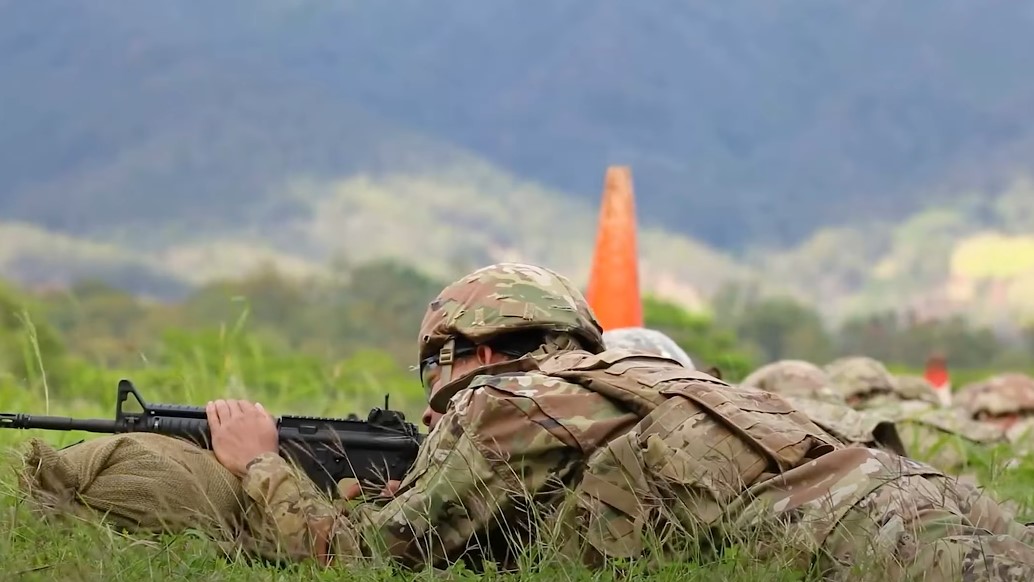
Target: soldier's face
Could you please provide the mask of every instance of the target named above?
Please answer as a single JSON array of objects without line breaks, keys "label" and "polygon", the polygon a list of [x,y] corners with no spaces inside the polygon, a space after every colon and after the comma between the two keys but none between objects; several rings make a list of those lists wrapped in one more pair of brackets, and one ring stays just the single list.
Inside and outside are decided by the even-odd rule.
[{"label": "soldier's face", "polygon": [[[453,363],[451,379],[456,379],[484,365],[504,361],[510,358],[502,354],[495,352],[487,345],[479,345],[473,354],[458,358]],[[432,431],[443,415],[435,411],[428,405],[422,415],[422,423]],[[431,370],[428,379],[431,386],[429,397],[436,393],[445,383],[441,381],[440,370]]]},{"label": "soldier's face", "polygon": [[854,394],[845,398],[846,402],[850,407],[855,408],[862,406],[873,406],[881,397],[886,396],[889,392],[876,389],[873,389],[867,392]]},{"label": "soldier's face", "polygon": [[1011,413],[995,415],[985,412],[980,412],[976,418],[978,421],[994,425],[1003,430],[1008,430],[1022,418],[1019,414]]}]

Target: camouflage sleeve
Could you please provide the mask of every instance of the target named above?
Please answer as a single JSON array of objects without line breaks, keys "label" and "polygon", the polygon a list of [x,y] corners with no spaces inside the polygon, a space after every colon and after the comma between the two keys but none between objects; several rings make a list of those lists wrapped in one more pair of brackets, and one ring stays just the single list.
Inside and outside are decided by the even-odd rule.
[{"label": "camouflage sleeve", "polygon": [[414,466],[391,501],[382,507],[364,503],[347,516],[319,495],[309,480],[297,477],[279,457],[265,456],[253,462],[243,482],[246,493],[256,502],[266,527],[273,529],[282,548],[294,557],[317,556],[323,563],[338,562],[349,563],[365,557],[383,556],[415,568],[460,555],[472,535],[504,521],[519,499],[544,488],[559,466],[568,446],[508,399],[492,395],[492,390],[481,390],[456,398],[457,406],[444,416],[426,440]]},{"label": "camouflage sleeve", "polygon": [[[268,548],[264,553],[301,560],[310,557],[317,557],[323,565],[330,563],[331,543],[342,557],[362,557],[361,547],[351,527],[335,527],[337,522],[348,519],[308,478],[300,474],[282,458],[274,453],[265,453],[249,463],[241,485],[253,504],[247,513],[249,533],[258,540],[261,547]],[[338,535],[331,541],[331,534],[336,531]]]}]

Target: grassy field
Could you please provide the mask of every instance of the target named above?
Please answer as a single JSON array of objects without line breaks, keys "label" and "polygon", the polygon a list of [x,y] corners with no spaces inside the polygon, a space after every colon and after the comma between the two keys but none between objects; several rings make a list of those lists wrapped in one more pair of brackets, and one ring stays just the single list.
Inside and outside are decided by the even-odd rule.
[{"label": "grassy field", "polygon": [[[0,430],[0,448],[5,452],[0,471],[0,511],[5,516],[0,531],[0,580],[103,580],[107,581],[174,580],[238,581],[291,579],[334,580],[443,579],[601,580],[638,578],[652,580],[794,580],[797,576],[774,565],[758,563],[742,552],[732,549],[715,562],[672,564],[662,569],[637,575],[637,566],[594,572],[557,566],[557,560],[531,560],[522,573],[475,575],[458,566],[446,572],[397,573],[389,569],[355,569],[323,571],[309,564],[280,568],[229,560],[200,532],[160,536],[131,536],[88,522],[40,523],[23,503],[15,485],[19,453],[28,437],[39,437],[58,447],[91,437],[81,433]],[[354,411],[365,417],[365,410],[381,403],[376,378],[369,378],[370,386],[328,391],[325,379],[337,373],[331,370],[265,368],[266,375],[294,379],[289,382],[260,382],[260,378],[240,377],[234,367],[225,365],[241,354],[227,353],[220,358],[183,361],[171,367],[136,370],[132,376],[141,390],[154,402],[201,404],[221,394],[257,399],[276,412],[343,416]],[[71,415],[83,418],[110,418],[113,413],[116,381],[128,372],[88,368],[82,371],[81,383],[58,387],[42,384],[31,390],[19,390],[11,385],[0,388],[0,410],[43,414]],[[980,462],[979,479],[1001,496],[1014,500],[1025,518],[1033,499],[1034,463],[1028,462],[1006,472],[993,463]],[[395,400],[411,419],[417,419],[421,404],[410,391],[408,399]],[[223,362],[214,373],[211,362]]]}]

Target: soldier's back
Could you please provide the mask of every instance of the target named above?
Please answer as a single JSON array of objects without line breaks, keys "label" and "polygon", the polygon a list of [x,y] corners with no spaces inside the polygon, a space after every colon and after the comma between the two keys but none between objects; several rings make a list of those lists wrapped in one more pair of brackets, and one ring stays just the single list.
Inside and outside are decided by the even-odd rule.
[{"label": "soldier's back", "polygon": [[[992,535],[967,519],[963,496],[952,480],[933,467],[883,451],[844,446],[782,397],[762,391],[735,387],[709,376],[642,355],[610,351],[567,361],[558,358],[545,366],[547,373],[581,385],[635,410],[643,419],[591,455],[577,489],[561,515],[570,552],[588,562],[640,556],[653,544],[670,552],[703,551],[750,539],[759,551],[788,551],[802,567],[813,567],[829,578],[859,577],[854,566],[861,565],[875,579],[913,579],[921,574],[932,580],[973,579],[1017,579],[1034,574],[1034,550],[1013,537]],[[990,563],[997,568],[977,572]]]},{"label": "soldier's back", "polygon": [[677,537],[708,545],[704,538],[684,533],[713,531],[727,519],[727,510],[748,488],[839,448],[836,440],[780,396],[764,391],[737,387],[659,357],[611,349],[599,355],[577,358],[558,358],[542,366],[547,373],[587,387],[635,411],[642,420],[591,455],[576,492],[574,503],[563,516],[568,522],[567,542],[575,544],[575,531],[586,544],[578,550],[590,564],[603,557],[636,557],[646,550],[648,536],[665,530],[661,522],[679,524]]}]

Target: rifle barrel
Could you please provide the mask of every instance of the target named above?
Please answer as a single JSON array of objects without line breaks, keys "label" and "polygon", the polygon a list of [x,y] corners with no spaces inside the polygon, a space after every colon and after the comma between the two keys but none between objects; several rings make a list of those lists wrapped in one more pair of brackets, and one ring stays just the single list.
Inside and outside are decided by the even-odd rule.
[{"label": "rifle barrel", "polygon": [[66,417],[20,414],[6,414],[0,414],[0,428],[56,430],[60,431],[77,430],[98,433],[111,433],[120,432],[117,423],[111,420],[99,419],[77,419]]},{"label": "rifle barrel", "polygon": [[[208,437],[207,420],[178,417],[158,417],[143,425],[123,423],[102,419],[78,419],[67,417],[2,413],[0,417],[0,428],[19,429],[37,429],[63,431],[75,430],[109,434],[140,431],[164,433],[173,436]],[[328,429],[314,430],[318,423],[309,430],[299,430],[297,426],[279,427],[279,437],[281,441],[306,442],[313,444],[336,445],[343,447],[374,447],[380,450],[407,450],[422,439],[400,434],[336,432]]]}]

